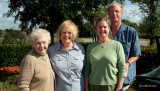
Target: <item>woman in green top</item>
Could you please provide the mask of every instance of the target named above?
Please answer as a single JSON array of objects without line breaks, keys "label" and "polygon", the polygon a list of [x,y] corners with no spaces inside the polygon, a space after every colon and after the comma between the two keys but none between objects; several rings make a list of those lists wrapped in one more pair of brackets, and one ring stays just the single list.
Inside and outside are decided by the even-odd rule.
[{"label": "woman in green top", "polygon": [[124,77],[126,77],[125,66],[125,57],[124,53],[123,48],[120,42],[116,41],[111,39],[109,35],[110,27],[108,20],[105,18],[101,18],[96,21],[95,29],[95,33],[96,33],[98,37],[98,41],[92,43],[88,45],[86,55],[85,74],[85,91],[121,91],[123,85]]}]

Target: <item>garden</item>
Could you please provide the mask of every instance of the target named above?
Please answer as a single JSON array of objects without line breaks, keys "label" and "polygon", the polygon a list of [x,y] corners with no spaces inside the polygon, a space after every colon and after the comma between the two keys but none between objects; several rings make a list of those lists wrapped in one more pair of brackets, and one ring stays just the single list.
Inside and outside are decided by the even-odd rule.
[{"label": "garden", "polygon": [[[0,48],[1,52],[0,50],[0,90],[5,91],[16,91],[18,90],[16,86],[18,78],[19,70],[19,66],[21,61],[28,52],[32,48],[31,45],[26,45],[27,44],[23,45],[1,45]],[[141,46],[141,50],[142,54],[137,62],[137,73],[138,75],[144,73],[148,72],[152,70],[158,66],[159,66],[160,62],[160,58],[158,56],[157,48],[154,46]],[[85,49],[89,43],[82,43],[84,42],[80,43],[83,45]],[[13,67],[15,68],[10,68]]]}]

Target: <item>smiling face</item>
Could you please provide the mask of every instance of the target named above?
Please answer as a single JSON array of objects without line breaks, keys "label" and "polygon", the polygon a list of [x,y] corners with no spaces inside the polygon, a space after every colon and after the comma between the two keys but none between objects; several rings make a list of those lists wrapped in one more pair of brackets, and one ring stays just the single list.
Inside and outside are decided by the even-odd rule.
[{"label": "smiling face", "polygon": [[102,20],[98,22],[96,28],[96,32],[99,38],[104,38],[109,37],[109,31],[110,29],[107,22],[108,21]]},{"label": "smiling face", "polygon": [[73,41],[73,36],[72,31],[68,28],[64,29],[60,32],[60,38],[62,43],[69,43]]},{"label": "smiling face", "polygon": [[113,4],[109,7],[108,14],[111,21],[112,22],[116,22],[121,21],[121,20],[123,13],[122,6],[119,6],[121,5],[116,3],[114,4]]},{"label": "smiling face", "polygon": [[36,52],[40,55],[45,55],[47,52],[48,46],[48,42],[46,38],[47,37],[41,36],[37,36],[33,42],[32,41],[32,46],[35,48]]}]

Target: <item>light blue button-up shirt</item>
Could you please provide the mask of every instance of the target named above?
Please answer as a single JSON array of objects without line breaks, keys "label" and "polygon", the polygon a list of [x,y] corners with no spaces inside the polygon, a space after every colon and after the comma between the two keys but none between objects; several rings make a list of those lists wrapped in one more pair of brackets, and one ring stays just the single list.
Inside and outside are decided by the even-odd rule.
[{"label": "light blue button-up shirt", "polygon": [[[124,46],[123,47],[125,54],[125,61],[129,61],[128,60],[130,57],[139,56],[141,55],[141,51],[140,47],[139,38],[137,33],[135,29],[126,25],[123,23],[122,24],[119,30],[119,31],[114,40],[116,40],[120,42],[122,42],[120,43]],[[136,76],[136,62],[132,63],[128,69],[128,73],[127,76],[124,81],[124,84],[129,84],[133,81],[135,76]]]},{"label": "light blue button-up shirt", "polygon": [[67,51],[60,45],[60,42],[58,42],[58,43],[50,47],[49,46],[48,53],[49,57],[52,65],[52,67],[56,74],[56,91],[84,91],[84,80],[83,69],[85,61],[85,52],[83,46],[79,44],[75,43],[73,48]]}]

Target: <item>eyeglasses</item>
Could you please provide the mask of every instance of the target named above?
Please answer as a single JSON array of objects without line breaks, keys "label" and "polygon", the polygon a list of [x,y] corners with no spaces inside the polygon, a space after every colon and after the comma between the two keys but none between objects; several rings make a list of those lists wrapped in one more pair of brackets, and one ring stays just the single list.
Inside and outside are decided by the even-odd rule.
[{"label": "eyeglasses", "polygon": [[115,10],[113,10],[108,11],[113,14],[115,13],[116,14],[120,13],[122,11],[118,10],[113,11]]}]

